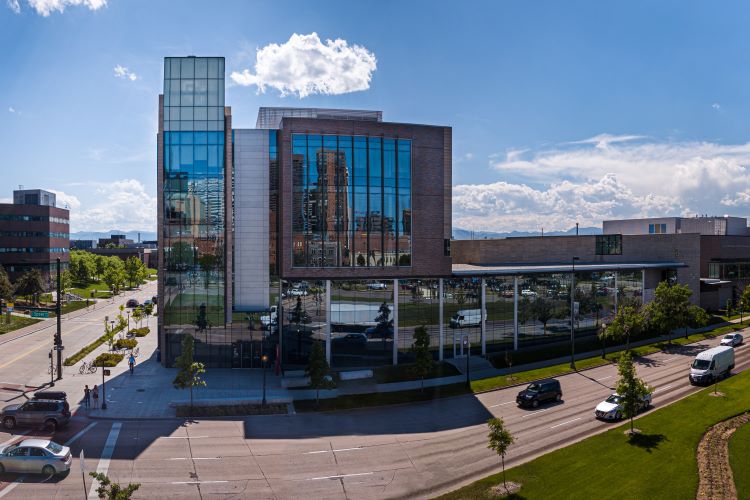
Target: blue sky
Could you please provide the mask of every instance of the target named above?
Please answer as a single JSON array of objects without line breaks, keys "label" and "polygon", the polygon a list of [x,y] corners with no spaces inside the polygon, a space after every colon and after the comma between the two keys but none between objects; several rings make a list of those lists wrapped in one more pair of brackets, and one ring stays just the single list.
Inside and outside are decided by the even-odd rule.
[{"label": "blue sky", "polygon": [[[567,229],[575,224],[596,225],[606,218],[695,213],[750,215],[750,146],[748,136],[750,77],[750,6],[741,2],[519,2],[331,2],[171,2],[151,0],[8,0],[0,11],[0,140],[3,180],[0,198],[8,199],[16,185],[54,189],[72,206],[72,230],[155,230],[157,96],[162,86],[162,57],[169,55],[224,55],[227,59],[227,105],[232,105],[235,127],[253,127],[258,106],[314,106],[382,109],[386,120],[453,126],[454,226],[466,229],[509,230]],[[268,82],[288,81],[293,75],[272,73],[287,63],[337,66],[322,51],[314,62],[290,44],[291,36],[318,34],[322,48],[328,39],[346,41],[344,52],[363,64],[362,53],[378,62],[359,80],[331,76],[333,94],[313,93],[302,98],[292,91],[283,97],[276,86],[238,85],[228,76],[245,71]],[[260,52],[271,43],[289,51],[269,55],[270,69],[257,68]]]}]

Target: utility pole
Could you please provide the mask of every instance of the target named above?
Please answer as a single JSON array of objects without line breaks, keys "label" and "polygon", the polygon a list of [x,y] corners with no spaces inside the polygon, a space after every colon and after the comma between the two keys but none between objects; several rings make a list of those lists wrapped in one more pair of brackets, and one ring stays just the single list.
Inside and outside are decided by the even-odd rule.
[{"label": "utility pole", "polygon": [[54,340],[55,348],[57,352],[57,380],[62,380],[62,340],[61,335],[62,333],[61,322],[61,262],[59,256],[56,260],[57,289],[56,290],[57,294],[56,307],[57,328]]}]

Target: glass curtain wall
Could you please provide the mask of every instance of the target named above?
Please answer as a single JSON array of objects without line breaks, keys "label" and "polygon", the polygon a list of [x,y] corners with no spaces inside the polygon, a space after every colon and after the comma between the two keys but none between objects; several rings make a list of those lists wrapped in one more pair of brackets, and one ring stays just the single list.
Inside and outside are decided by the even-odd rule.
[{"label": "glass curtain wall", "polygon": [[166,58],[164,72],[164,251],[166,273],[163,322],[167,337],[167,362],[171,364],[180,351],[181,332],[190,331],[196,338],[196,359],[214,366],[226,366],[231,362],[231,348],[225,337],[224,296],[225,292],[224,259],[225,204],[224,195],[224,58]]},{"label": "glass curtain wall", "polygon": [[292,247],[293,267],[364,267],[409,266],[411,262],[411,140],[374,137],[302,134],[292,134],[293,196]]},{"label": "glass curtain wall", "polygon": [[350,280],[350,281],[331,281],[331,341],[332,367],[337,368],[386,365],[391,364],[393,348],[393,313],[394,309],[393,298],[393,280],[374,281]]},{"label": "glass curtain wall", "polygon": [[439,281],[435,279],[426,279],[422,280],[399,280],[398,340],[399,362],[414,362],[414,357],[411,350],[414,343],[414,329],[424,326],[430,338],[430,348],[435,360],[439,359]]},{"label": "glass curtain wall", "polygon": [[514,323],[514,282],[513,277],[486,278],[485,297],[485,308],[487,312],[487,319],[485,327],[486,335],[486,349],[488,354],[513,349]]},{"label": "glass curtain wall", "polygon": [[445,334],[444,357],[450,357],[459,356],[465,354],[467,350],[463,347],[462,340],[465,336],[471,345],[472,355],[478,355],[481,351],[481,312],[480,307],[481,293],[480,288],[481,280],[477,277],[469,278],[444,279],[444,316]]}]

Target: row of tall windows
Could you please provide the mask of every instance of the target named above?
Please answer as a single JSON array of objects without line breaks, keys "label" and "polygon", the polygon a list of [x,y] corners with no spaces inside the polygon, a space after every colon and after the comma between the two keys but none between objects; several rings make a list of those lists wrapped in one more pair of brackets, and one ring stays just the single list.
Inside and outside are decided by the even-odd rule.
[{"label": "row of tall windows", "polygon": [[411,140],[361,136],[292,134],[293,217],[292,224],[293,267],[382,267],[411,265],[411,227],[412,223],[411,184]]},{"label": "row of tall windows", "polygon": [[18,221],[41,222],[48,222],[65,224],[69,224],[69,219],[65,218],[46,216],[20,215],[0,214],[0,221]]}]

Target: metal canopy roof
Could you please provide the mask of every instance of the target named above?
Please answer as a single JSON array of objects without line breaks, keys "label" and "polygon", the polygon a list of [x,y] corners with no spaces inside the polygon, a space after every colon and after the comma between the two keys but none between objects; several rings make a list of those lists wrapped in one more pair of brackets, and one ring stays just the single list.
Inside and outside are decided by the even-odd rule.
[{"label": "metal canopy roof", "polygon": [[[573,269],[572,264],[509,264],[489,265],[455,264],[452,267],[452,274],[457,276],[464,275],[508,275],[554,273],[570,273]],[[645,262],[623,263],[575,263],[575,272],[583,272],[590,271],[595,272],[652,269],[668,269],[688,267],[685,263],[673,261],[667,262]]]}]

